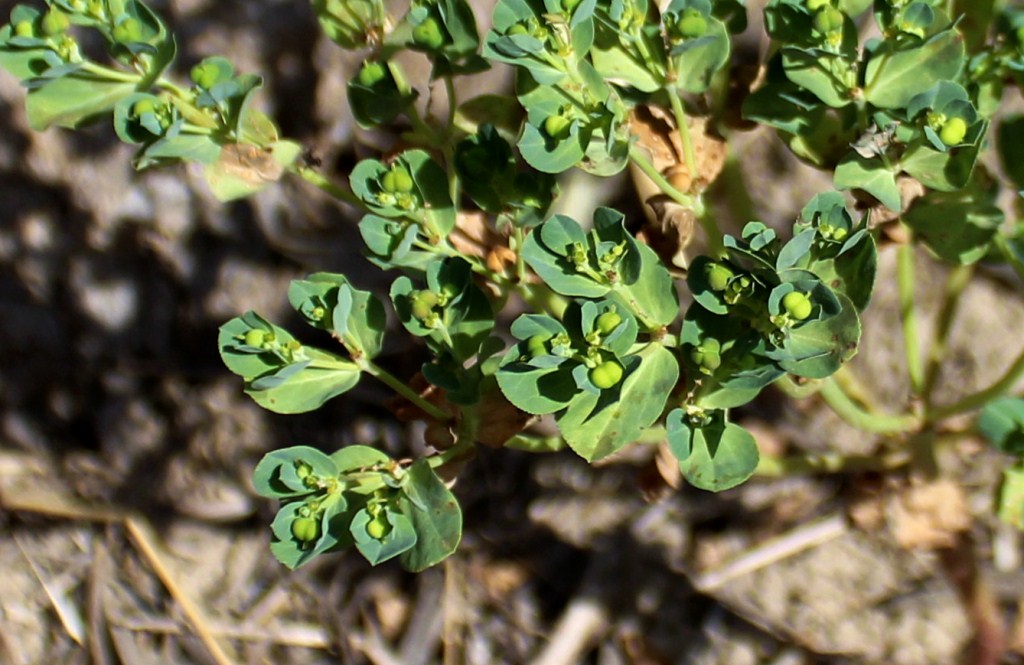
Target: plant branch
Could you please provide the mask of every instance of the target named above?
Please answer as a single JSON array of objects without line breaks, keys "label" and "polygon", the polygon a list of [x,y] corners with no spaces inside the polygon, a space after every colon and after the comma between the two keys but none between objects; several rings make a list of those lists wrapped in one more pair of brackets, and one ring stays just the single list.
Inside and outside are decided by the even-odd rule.
[{"label": "plant branch", "polygon": [[670,101],[673,113],[675,117],[677,128],[683,148],[685,162],[691,181],[696,182],[698,177],[697,165],[686,115],[680,99],[673,84],[665,87],[665,89]]},{"label": "plant branch", "polygon": [[365,204],[347,189],[331,181],[319,172],[307,166],[296,166],[291,169],[294,173],[316,187],[320,189],[335,199],[347,203],[365,211]]},{"label": "plant branch", "polygon": [[927,411],[926,415],[928,422],[937,422],[948,417],[983,407],[987,402],[1000,396],[1011,390],[1024,374],[1024,351],[1021,351],[1010,366],[998,380],[987,388],[965,397],[952,404]]},{"label": "plant branch", "polygon": [[452,416],[420,395],[410,387],[379,366],[366,358],[354,359],[361,369],[389,387],[433,418],[441,422],[451,421]]},{"label": "plant branch", "polygon": [[799,455],[783,456],[761,455],[755,474],[764,477],[786,477],[817,474],[838,474],[868,471],[888,471],[907,465],[913,458],[909,451],[901,450],[895,452],[879,455],[845,455],[834,453],[819,455]]},{"label": "plant branch", "polygon": [[917,317],[914,301],[915,269],[914,245],[909,242],[899,247],[897,255],[897,275],[900,309],[907,366],[912,392],[916,395],[922,395],[924,385],[922,361],[918,334]]},{"label": "plant branch", "polygon": [[821,382],[820,391],[821,396],[833,411],[842,419],[849,424],[864,431],[879,434],[896,434],[909,432],[919,428],[922,420],[916,416],[908,414],[896,416],[873,413],[865,410],[857,404],[830,378]]}]

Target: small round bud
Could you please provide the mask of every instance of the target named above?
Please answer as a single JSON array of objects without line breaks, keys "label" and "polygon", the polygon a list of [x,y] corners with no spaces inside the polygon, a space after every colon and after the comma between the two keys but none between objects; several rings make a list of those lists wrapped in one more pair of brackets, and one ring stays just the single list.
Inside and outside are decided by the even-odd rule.
[{"label": "small round bud", "polygon": [[51,6],[49,10],[43,17],[40,24],[43,33],[49,36],[55,36],[64,33],[68,29],[70,22],[67,15],[62,12],[55,6]]},{"label": "small round bud", "polygon": [[516,23],[509,27],[507,31],[506,30],[506,35],[511,36],[528,34],[529,31],[525,24],[521,23]]},{"label": "small round bud", "polygon": [[967,132],[967,124],[964,119],[957,117],[952,117],[947,120],[939,133],[939,137],[943,144],[947,146],[953,146],[958,145],[963,142]]},{"label": "small round bud", "polygon": [[817,12],[818,10],[831,4],[831,0],[805,0],[805,6],[808,10],[812,12]]},{"label": "small round bud", "polygon": [[394,164],[389,171],[385,172],[381,177],[380,183],[382,188],[387,192],[396,194],[399,193],[407,194],[412,192],[414,187],[414,182],[412,177],[408,170],[399,164]]},{"label": "small round bud", "polygon": [[616,311],[612,310],[603,313],[596,318],[595,327],[602,335],[607,335],[613,332],[622,322],[622,317]]},{"label": "small round bud", "polygon": [[538,334],[529,338],[527,342],[527,350],[531,358],[536,358],[548,354],[547,342],[549,338],[542,334]]},{"label": "small round bud", "polygon": [[123,44],[137,42],[142,39],[142,24],[135,18],[129,17],[117,24],[112,31],[112,36],[115,41]]},{"label": "small round bud", "polygon": [[357,79],[360,84],[366,87],[372,87],[386,78],[387,74],[385,66],[381,62],[369,61],[364,64],[359,73]]},{"label": "small round bud", "polygon": [[596,387],[603,390],[611,388],[619,383],[622,379],[624,371],[622,365],[618,362],[614,360],[609,360],[601,363],[589,371],[589,379]]},{"label": "small round bud", "polygon": [[14,32],[15,36],[20,37],[30,38],[35,36],[35,30],[32,21],[26,20],[21,20],[16,23],[14,27]]},{"label": "small round bud", "polygon": [[703,36],[707,31],[708,25],[707,20],[699,10],[691,7],[685,10],[680,17],[675,29],[679,35],[685,39],[690,39]]},{"label": "small round bud", "polygon": [[145,98],[133,103],[131,114],[137,118],[147,113],[152,113],[156,111],[156,103],[151,99]]},{"label": "small round bud", "polygon": [[190,70],[190,78],[200,88],[208,89],[214,86],[218,82],[219,76],[219,71],[217,67],[211,63],[207,63],[203,62],[196,65]]},{"label": "small round bud", "polygon": [[296,540],[305,543],[314,542],[320,538],[321,529],[319,521],[312,517],[299,517],[292,522],[291,531]]},{"label": "small round bud", "polygon": [[367,534],[372,538],[376,540],[382,539],[386,534],[390,526],[383,512],[380,512],[372,519],[367,523],[366,528]]},{"label": "small round bud", "polygon": [[445,38],[441,26],[434,17],[429,17],[412,29],[412,36],[413,40],[416,45],[426,49],[433,50],[439,49],[445,42]]},{"label": "small round bud", "polygon": [[571,120],[560,114],[554,114],[547,117],[543,123],[543,130],[546,135],[555,140],[561,140],[566,138],[570,135]]},{"label": "small round bud", "polygon": [[267,335],[266,331],[259,329],[250,329],[245,333],[244,340],[245,345],[260,348],[266,341]]},{"label": "small round bud", "polygon": [[845,17],[842,12],[830,6],[826,6],[819,10],[815,15],[813,21],[815,29],[823,33],[828,33],[842,29]]},{"label": "small round bud", "polygon": [[438,303],[439,298],[434,292],[427,290],[422,290],[410,293],[410,308],[412,316],[418,320],[424,321],[434,314],[433,309]]},{"label": "small round bud", "polygon": [[709,263],[706,267],[706,271],[705,275],[709,287],[712,291],[719,292],[724,291],[735,274],[728,266],[720,263]]},{"label": "small round bud", "polygon": [[813,306],[807,293],[796,291],[792,291],[784,296],[782,300],[782,305],[787,314],[792,318],[798,321],[802,321],[807,319],[811,315]]}]

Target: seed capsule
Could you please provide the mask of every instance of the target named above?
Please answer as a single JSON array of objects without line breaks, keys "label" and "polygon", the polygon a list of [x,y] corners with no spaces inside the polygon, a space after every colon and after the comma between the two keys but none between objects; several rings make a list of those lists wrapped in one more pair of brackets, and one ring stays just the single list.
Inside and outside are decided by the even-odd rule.
[{"label": "seed capsule", "polygon": [[372,538],[376,540],[382,539],[386,534],[390,526],[383,512],[380,512],[372,519],[367,523],[366,528],[367,533]]},{"label": "seed capsule", "polygon": [[796,291],[792,291],[784,296],[782,302],[783,307],[788,315],[792,318],[798,321],[806,320],[811,314],[813,306],[808,295],[802,292]]},{"label": "seed capsule", "polygon": [[706,19],[700,11],[692,7],[685,10],[681,16],[676,26],[677,33],[686,40],[703,36],[707,31],[708,24]]},{"label": "seed capsule", "polygon": [[15,24],[14,29],[15,36],[28,38],[35,37],[33,23],[28,20],[21,20]]},{"label": "seed capsule", "polygon": [[393,193],[408,193],[412,192],[414,186],[414,182],[409,171],[400,165],[396,164],[381,177],[381,186],[385,191]]},{"label": "seed capsule", "polygon": [[53,36],[64,33],[68,28],[70,24],[68,17],[55,6],[51,6],[48,12],[43,16],[40,26],[44,34],[49,36]]},{"label": "seed capsule", "polygon": [[952,146],[959,145],[965,137],[967,132],[967,125],[966,121],[958,117],[952,117],[947,120],[943,126],[939,134],[940,140],[947,146]]},{"label": "seed capsule", "polygon": [[709,263],[706,268],[706,277],[709,288],[713,291],[718,292],[724,291],[735,274],[730,268],[720,263]]},{"label": "seed capsule", "polygon": [[827,6],[820,9],[815,15],[813,20],[815,29],[823,33],[828,33],[839,30],[843,27],[844,19],[844,14],[840,11],[830,6]]},{"label": "seed capsule", "polygon": [[597,317],[595,324],[596,329],[603,335],[608,335],[616,329],[622,321],[622,317],[614,310],[610,310]]},{"label": "seed capsule", "polygon": [[412,29],[412,36],[415,44],[426,49],[433,50],[440,48],[444,44],[445,40],[441,27],[437,20],[433,17],[429,17]]},{"label": "seed capsule", "polygon": [[608,389],[618,384],[622,379],[624,371],[622,365],[614,360],[609,360],[601,363],[589,371],[589,377],[591,382],[598,388],[603,390]]},{"label": "seed capsule", "polygon": [[831,4],[830,0],[805,0],[805,6],[808,10],[812,12],[816,12],[823,7],[827,6]]},{"label": "seed capsule", "polygon": [[438,296],[434,292],[427,290],[422,290],[410,293],[410,308],[412,316],[418,320],[423,321],[434,315],[433,308],[438,304]]},{"label": "seed capsule", "polygon": [[379,62],[375,62],[371,61],[364,64],[358,75],[358,82],[365,87],[371,87],[386,78],[386,71],[384,65]]},{"label": "seed capsule", "polygon": [[219,76],[219,70],[215,65],[208,63],[199,63],[192,68],[190,72],[190,77],[195,84],[200,88],[209,89],[217,83]]},{"label": "seed capsule", "polygon": [[120,22],[112,29],[112,38],[119,43],[128,43],[137,42],[142,39],[142,25],[137,19],[129,17]]},{"label": "seed capsule", "polygon": [[147,113],[155,112],[156,108],[156,105],[152,99],[145,98],[147,99],[142,99],[134,103],[132,107],[132,115],[137,118]]},{"label": "seed capsule", "polygon": [[291,529],[292,535],[301,542],[307,543],[316,541],[320,538],[321,530],[320,524],[318,520],[312,517],[299,517],[292,522]]},{"label": "seed capsule", "polygon": [[259,348],[266,342],[267,334],[264,330],[258,329],[250,329],[245,333],[244,340],[245,345]]},{"label": "seed capsule", "polygon": [[555,114],[547,117],[544,121],[543,126],[544,133],[554,140],[561,140],[568,137],[570,133],[571,120],[560,114]]}]

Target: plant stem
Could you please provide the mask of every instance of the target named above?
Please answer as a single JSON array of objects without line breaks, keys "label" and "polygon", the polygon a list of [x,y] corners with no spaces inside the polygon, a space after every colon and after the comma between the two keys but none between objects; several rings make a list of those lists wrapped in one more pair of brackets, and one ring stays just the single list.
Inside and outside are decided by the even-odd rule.
[{"label": "plant stem", "polygon": [[782,392],[789,397],[795,399],[803,399],[818,393],[821,389],[821,383],[818,381],[810,381],[801,384],[796,382],[790,375],[783,375],[774,385]]},{"label": "plant stem", "polygon": [[782,456],[762,455],[755,471],[756,475],[764,477],[787,477],[799,475],[822,474],[837,474],[864,471],[882,471],[891,470],[904,466],[910,462],[912,457],[908,451],[903,450],[879,455],[845,455],[834,453],[819,455],[800,455]]},{"label": "plant stem", "polygon": [[907,366],[912,392],[916,395],[921,395],[923,391],[923,369],[918,334],[917,317],[914,301],[915,269],[914,245],[909,242],[899,247],[897,255],[897,276],[899,296],[899,301]]},{"label": "plant stem", "polygon": [[368,359],[354,359],[362,371],[364,371],[385,384],[436,420],[443,422],[451,421],[451,415],[425,399],[406,384],[402,382],[385,370]]},{"label": "plant stem", "polygon": [[307,166],[297,166],[292,169],[294,173],[331,196],[337,200],[350,204],[362,210],[366,209],[364,203],[351,192],[347,189],[329,180],[319,172]]},{"label": "plant stem", "polygon": [[696,203],[694,198],[683,193],[670,184],[667,180],[657,169],[643,151],[634,144],[630,146],[629,153],[630,160],[640,168],[659,188],[662,192],[681,205],[694,211]]},{"label": "plant stem", "polygon": [[454,461],[460,460],[475,451],[475,442],[468,439],[460,441],[453,446],[437,454],[426,458],[429,466],[433,469],[443,466]]},{"label": "plant stem", "polygon": [[938,377],[940,366],[947,352],[949,335],[958,307],[962,293],[969,282],[974,271],[973,264],[955,266],[947,277],[942,305],[938,317],[935,335],[925,370],[922,396],[927,408]]},{"label": "plant stem", "polygon": [[99,65],[89,61],[82,61],[81,71],[90,73],[98,77],[109,81],[125,83],[138,84],[143,80],[141,76],[137,74],[129,74],[119,70]]},{"label": "plant stem", "polygon": [[1024,374],[1024,350],[1015,359],[1011,365],[997,381],[987,388],[965,397],[950,405],[929,410],[926,415],[929,422],[936,422],[948,417],[980,408],[990,401],[1002,395],[1011,390]]},{"label": "plant stem", "polygon": [[680,139],[683,146],[684,158],[691,181],[696,182],[698,178],[698,174],[695,156],[693,148],[686,115],[680,99],[673,84],[669,85],[665,89],[670,101],[675,118]]},{"label": "plant stem", "polygon": [[837,415],[847,423],[863,431],[879,434],[896,434],[909,432],[918,428],[921,424],[921,420],[916,416],[908,414],[896,416],[873,413],[864,410],[845,394],[839,386],[830,378],[821,382],[820,391],[821,396]]}]

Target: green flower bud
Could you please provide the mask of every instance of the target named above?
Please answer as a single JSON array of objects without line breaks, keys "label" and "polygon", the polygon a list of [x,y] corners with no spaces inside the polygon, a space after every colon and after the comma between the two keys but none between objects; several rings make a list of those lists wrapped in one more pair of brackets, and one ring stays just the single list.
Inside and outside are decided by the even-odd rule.
[{"label": "green flower bud", "polygon": [[367,523],[366,528],[367,534],[372,538],[376,540],[382,539],[388,531],[390,526],[383,511],[381,511]]},{"label": "green flower bud", "polygon": [[800,321],[806,320],[812,313],[813,306],[808,294],[797,291],[793,291],[786,294],[782,300],[782,305],[787,314],[793,319]]},{"label": "green flower bud", "polygon": [[967,132],[967,124],[964,119],[957,117],[952,117],[947,120],[939,133],[939,137],[943,144],[947,146],[953,146],[958,145],[963,142]]},{"label": "green flower bud", "polygon": [[319,521],[312,517],[299,517],[292,522],[291,531],[296,540],[305,543],[314,542],[320,538],[321,533],[321,529]]},{"label": "green flower bud", "polygon": [[813,12],[817,12],[818,10],[831,4],[831,0],[805,0],[805,6],[809,11]]},{"label": "green flower bud", "polygon": [[699,10],[691,7],[685,10],[680,17],[676,25],[676,32],[685,39],[690,39],[703,36],[707,31],[708,25],[707,20]]},{"label": "green flower bud", "polygon": [[398,164],[394,164],[381,178],[381,185],[384,190],[391,193],[403,193],[407,194],[413,192],[414,182],[410,173],[406,168]]},{"label": "green flower bud", "polygon": [[297,477],[301,480],[305,480],[311,476],[313,472],[312,466],[309,464],[298,459],[295,463],[295,469]]},{"label": "green flower bud", "polygon": [[719,340],[715,338],[709,337],[702,341],[698,347],[709,353],[720,353],[721,349],[721,344]]},{"label": "green flower bud", "polygon": [[123,44],[141,41],[142,37],[142,24],[135,18],[129,17],[117,24],[112,31],[112,36],[115,41]]},{"label": "green flower bud", "polygon": [[428,17],[422,22],[412,29],[412,39],[416,45],[429,50],[436,50],[445,44],[445,37],[441,26],[435,18]]},{"label": "green flower bud", "polygon": [[559,114],[554,114],[547,117],[543,123],[543,130],[546,135],[555,140],[563,140],[569,136],[572,121],[564,116]]},{"label": "green flower bud", "polygon": [[729,267],[721,263],[708,263],[705,269],[705,276],[709,287],[712,291],[719,292],[724,291],[735,274]]},{"label": "green flower bud", "polygon": [[265,343],[267,336],[266,330],[258,329],[250,329],[245,333],[244,340],[245,345],[252,347],[260,348]]},{"label": "green flower bud", "polygon": [[94,18],[101,19],[105,16],[104,0],[88,0],[87,9],[87,13]]},{"label": "green flower bud", "polygon": [[434,314],[433,309],[438,303],[439,299],[437,294],[428,290],[420,290],[410,294],[412,316],[418,320],[424,321],[429,317]]},{"label": "green flower bud", "polygon": [[366,87],[371,87],[384,80],[387,76],[387,71],[383,63],[373,61],[369,61],[364,64],[359,73],[357,79],[360,84]]},{"label": "green flower bud", "polygon": [[219,70],[214,64],[202,62],[193,67],[190,71],[190,78],[200,88],[208,89],[214,86],[218,82],[219,76]]},{"label": "green flower bud", "polygon": [[506,30],[506,35],[511,36],[528,34],[529,31],[526,25],[520,22],[521,23],[516,23],[509,27],[507,31]]},{"label": "green flower bud", "polygon": [[589,379],[596,387],[603,390],[608,389],[618,384],[622,379],[624,371],[622,365],[618,362],[614,360],[609,360],[601,363],[589,371]]},{"label": "green flower bud", "polygon": [[848,235],[848,231],[842,227],[837,227],[833,229],[832,238],[837,241],[841,241],[845,240]]},{"label": "green flower bud", "polygon": [[549,338],[543,334],[538,334],[529,338],[527,342],[527,349],[531,358],[536,358],[548,354],[547,342]]},{"label": "green flower bud", "polygon": [[822,33],[828,33],[839,30],[843,27],[845,15],[842,12],[830,6],[826,6],[819,10],[815,15],[813,21],[815,29]]},{"label": "green flower bud", "polygon": [[43,33],[49,36],[53,36],[64,33],[68,29],[70,22],[67,16],[55,6],[51,6],[49,10],[43,17],[40,24]]},{"label": "green flower bud", "polygon": [[607,335],[613,332],[619,326],[622,321],[622,317],[614,310],[610,310],[605,312],[598,316],[595,322],[595,328],[603,335]]},{"label": "green flower bud", "polygon": [[20,37],[31,38],[35,36],[35,30],[32,21],[26,20],[21,20],[16,23],[14,27],[14,32],[15,36]]}]

